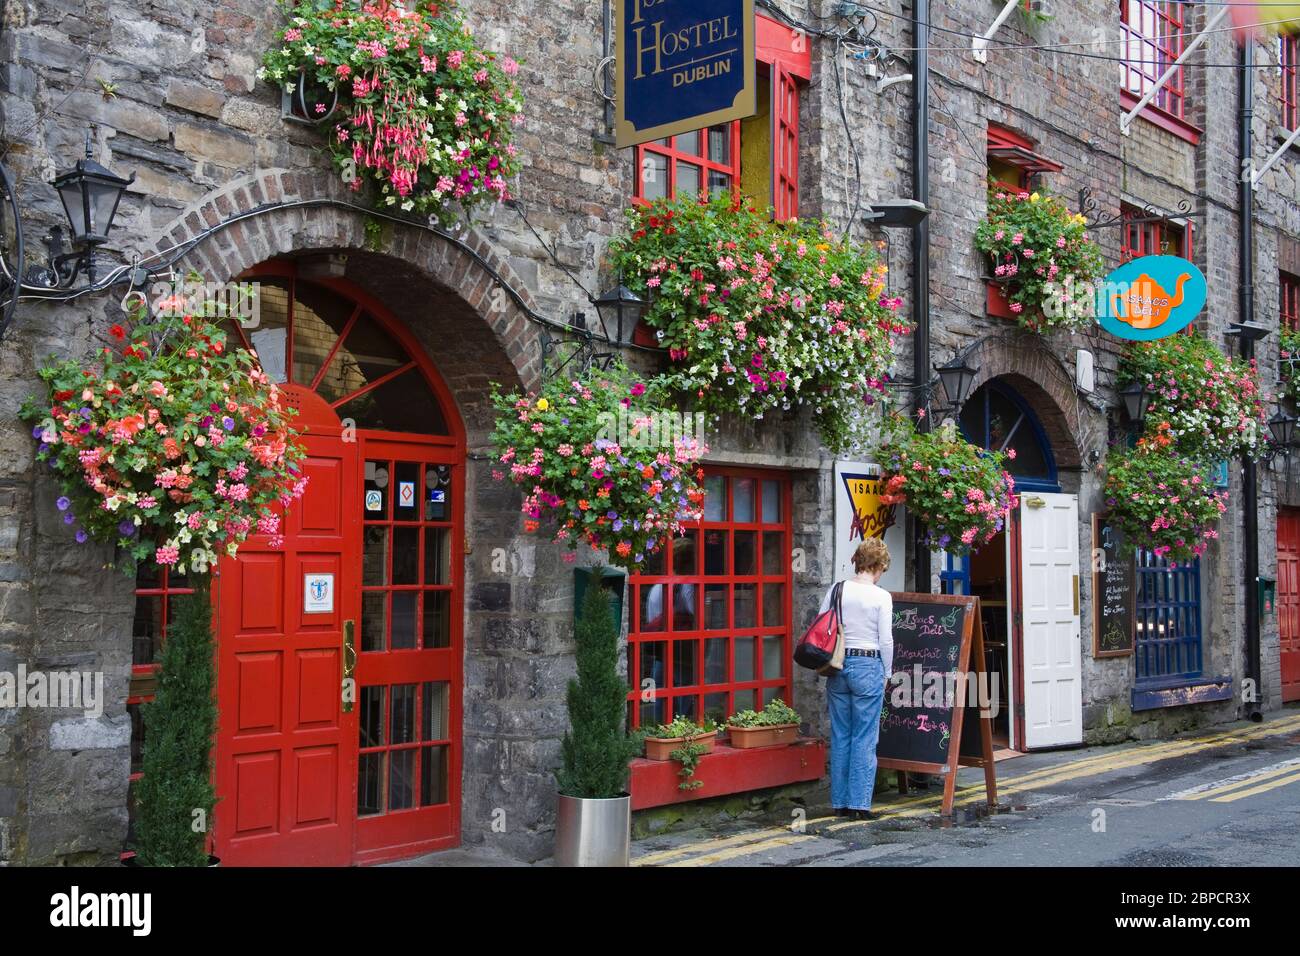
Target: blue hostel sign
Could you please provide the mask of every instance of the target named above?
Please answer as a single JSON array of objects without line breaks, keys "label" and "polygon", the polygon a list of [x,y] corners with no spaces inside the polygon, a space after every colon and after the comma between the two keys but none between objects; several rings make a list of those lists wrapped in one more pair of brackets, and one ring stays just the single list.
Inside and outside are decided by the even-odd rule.
[{"label": "blue hostel sign", "polygon": [[618,44],[617,147],[626,147],[750,116],[756,112],[755,23],[754,0],[615,0]]}]

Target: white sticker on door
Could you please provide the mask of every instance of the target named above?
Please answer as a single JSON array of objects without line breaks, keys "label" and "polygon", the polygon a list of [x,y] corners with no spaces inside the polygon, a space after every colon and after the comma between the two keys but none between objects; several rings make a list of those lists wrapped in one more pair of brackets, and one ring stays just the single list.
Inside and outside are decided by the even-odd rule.
[{"label": "white sticker on door", "polygon": [[399,499],[398,506],[404,508],[410,508],[415,506],[415,482],[400,481],[399,483]]},{"label": "white sticker on door", "polygon": [[334,612],[334,574],[314,573],[307,573],[305,577],[304,592],[304,613],[311,614],[330,613]]},{"label": "white sticker on door", "polygon": [[369,512],[381,512],[383,509],[383,491],[370,489],[365,492],[365,509]]}]

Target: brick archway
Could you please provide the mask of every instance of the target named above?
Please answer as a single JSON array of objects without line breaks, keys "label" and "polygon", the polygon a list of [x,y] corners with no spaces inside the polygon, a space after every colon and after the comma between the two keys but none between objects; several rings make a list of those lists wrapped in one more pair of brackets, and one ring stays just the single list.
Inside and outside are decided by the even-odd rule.
[{"label": "brick archway", "polygon": [[[227,281],[271,259],[311,259],[336,254],[329,268],[387,304],[422,342],[456,399],[471,449],[483,444],[491,427],[489,382],[535,387],[542,365],[530,311],[535,312],[534,297],[511,267],[494,252],[489,242],[474,230],[457,237],[412,225],[373,218],[336,176],[279,169],[237,179],[189,207],[164,228],[149,254],[161,254],[192,243],[174,267],[179,271],[193,268],[210,281]],[[379,222],[379,235],[367,235],[367,222]]]},{"label": "brick archway", "polygon": [[1083,458],[1088,449],[1080,448],[1079,436],[1085,434],[1088,424],[1084,418],[1086,406],[1075,391],[1073,379],[1060,361],[1053,356],[1045,343],[1027,341],[1022,337],[1010,339],[999,336],[992,336],[981,341],[970,354],[969,360],[980,369],[971,391],[995,379],[1011,386],[1034,411],[1051,445],[1058,469],[1076,471],[1083,467]]}]

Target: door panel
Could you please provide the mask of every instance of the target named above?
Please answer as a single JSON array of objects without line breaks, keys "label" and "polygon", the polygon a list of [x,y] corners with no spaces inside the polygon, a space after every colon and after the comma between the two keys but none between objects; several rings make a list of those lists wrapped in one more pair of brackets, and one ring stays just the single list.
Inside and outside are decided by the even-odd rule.
[{"label": "door panel", "polygon": [[1277,523],[1277,584],[1276,607],[1280,629],[1282,697],[1284,702],[1300,701],[1300,509],[1279,509]]},{"label": "door panel", "polygon": [[[346,865],[352,861],[356,714],[342,710],[342,622],[358,618],[357,572],[360,562],[360,520],[344,506],[360,485],[356,448],[335,435],[312,432],[303,437],[308,454],[303,471],[309,480],[303,500],[287,512],[282,549],[271,551],[266,536],[251,537],[241,549],[239,559],[222,561],[219,578],[218,692],[221,711],[217,741],[216,783],[219,796],[213,833],[216,852],[227,865]],[[306,582],[308,575],[333,574],[333,609],[308,613]]]},{"label": "door panel", "polygon": [[1020,522],[1021,536],[1020,560],[1023,632],[1024,746],[1029,749],[1074,744],[1082,741],[1080,620],[1077,596],[1079,565],[1077,497],[1070,494],[1023,493],[1021,500]]}]

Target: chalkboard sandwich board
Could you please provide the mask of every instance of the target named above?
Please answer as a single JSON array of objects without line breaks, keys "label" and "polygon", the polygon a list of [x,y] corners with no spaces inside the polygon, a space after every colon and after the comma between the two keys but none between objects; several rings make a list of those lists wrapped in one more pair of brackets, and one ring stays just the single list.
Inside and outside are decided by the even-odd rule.
[{"label": "chalkboard sandwich board", "polygon": [[1133,552],[1126,544],[1122,531],[1107,515],[1093,514],[1094,559],[1093,564],[1093,654],[1096,659],[1129,656],[1134,651],[1136,580]]},{"label": "chalkboard sandwich board", "polygon": [[901,772],[900,789],[905,786],[907,771],[938,774],[944,776],[943,816],[952,816],[958,765],[984,767],[987,805],[996,807],[996,784],[992,745],[992,719],[976,706],[972,715],[968,681],[988,687],[988,677],[979,680],[985,669],[981,618],[978,597],[904,593],[893,593],[893,673],[882,709],[877,765]]}]

